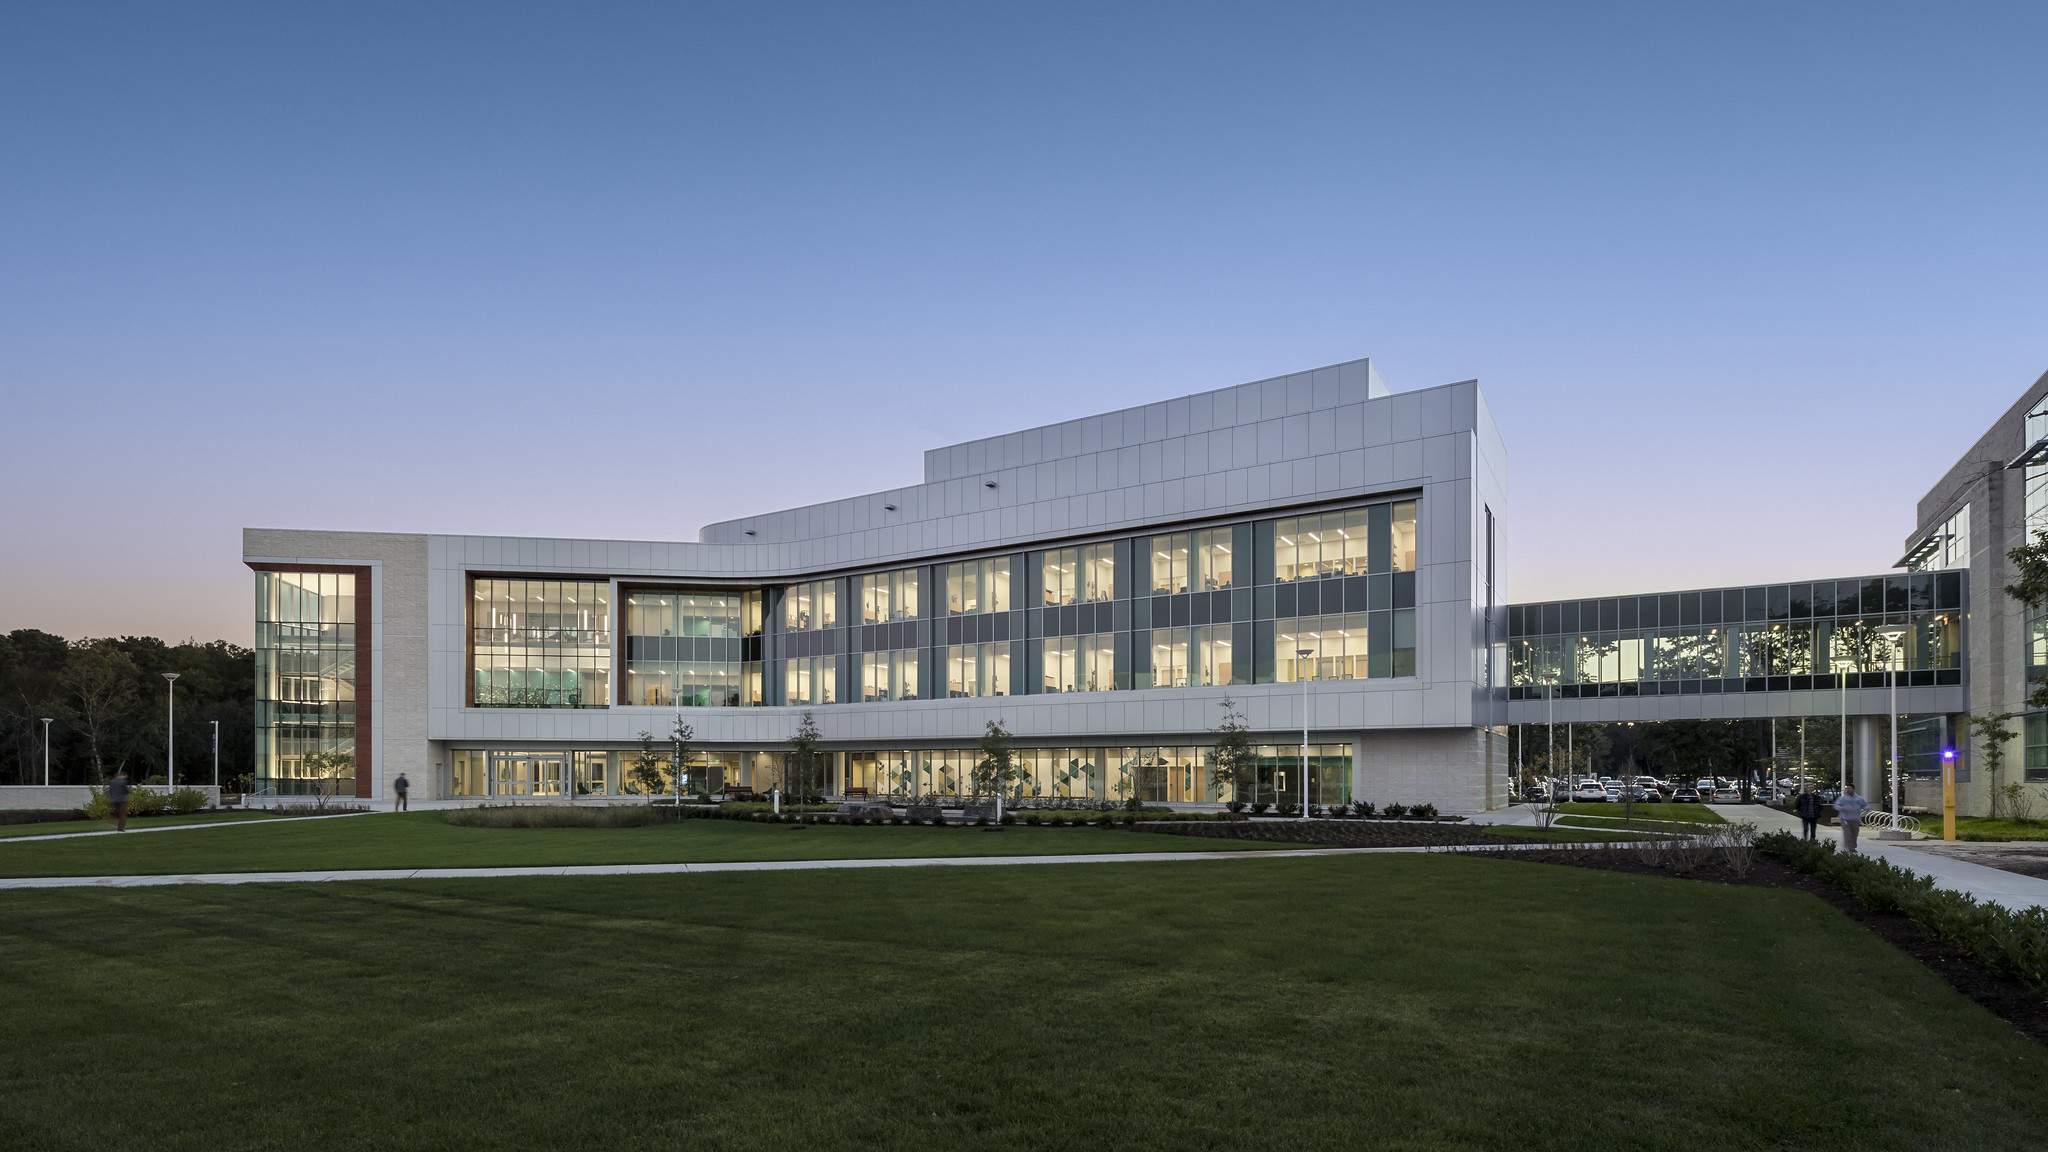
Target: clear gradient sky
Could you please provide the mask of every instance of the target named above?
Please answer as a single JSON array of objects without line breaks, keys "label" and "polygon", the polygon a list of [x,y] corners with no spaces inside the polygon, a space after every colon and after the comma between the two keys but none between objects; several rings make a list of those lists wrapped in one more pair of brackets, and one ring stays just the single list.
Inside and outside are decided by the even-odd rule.
[{"label": "clear gradient sky", "polygon": [[2040,83],[2048,4],[786,5],[174,4],[15,3],[0,19],[0,628],[250,640],[250,578],[238,561],[242,526],[692,539],[703,522],[916,481],[925,447],[1370,355],[1396,391],[1479,377],[1504,432],[1512,466],[1505,574],[1514,600],[1873,572],[1897,559],[1915,498],[2048,364],[2048,90]]}]

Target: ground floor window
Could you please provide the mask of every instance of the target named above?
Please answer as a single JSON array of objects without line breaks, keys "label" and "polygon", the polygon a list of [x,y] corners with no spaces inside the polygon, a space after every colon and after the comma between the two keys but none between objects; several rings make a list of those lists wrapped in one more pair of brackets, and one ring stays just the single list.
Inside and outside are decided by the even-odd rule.
[{"label": "ground floor window", "polygon": [[2048,783],[2048,712],[2037,712],[2026,715],[2024,726],[2025,739],[2024,780],[2029,783]]}]

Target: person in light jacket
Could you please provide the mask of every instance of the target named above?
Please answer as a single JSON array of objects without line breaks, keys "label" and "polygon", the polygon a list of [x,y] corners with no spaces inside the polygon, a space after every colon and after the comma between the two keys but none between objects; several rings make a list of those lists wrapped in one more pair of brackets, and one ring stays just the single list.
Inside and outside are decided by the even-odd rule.
[{"label": "person in light jacket", "polygon": [[1824,805],[1812,785],[1808,784],[1794,800],[1793,809],[1801,820],[1803,838],[1810,841],[1817,839],[1817,825]]},{"label": "person in light jacket", "polygon": [[1862,815],[1870,806],[1869,802],[1857,793],[1854,786],[1845,786],[1842,794],[1834,803],[1841,825],[1843,851],[1856,852],[1857,835]]}]

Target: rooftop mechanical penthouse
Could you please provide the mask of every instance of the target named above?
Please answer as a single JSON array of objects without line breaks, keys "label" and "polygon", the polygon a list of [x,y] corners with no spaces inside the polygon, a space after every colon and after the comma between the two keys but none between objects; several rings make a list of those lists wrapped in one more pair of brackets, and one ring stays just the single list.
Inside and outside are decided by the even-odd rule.
[{"label": "rooftop mechanical penthouse", "polygon": [[830,753],[829,791],[840,795],[959,795],[988,720],[1009,728],[1029,775],[1024,794],[1173,803],[1221,802],[1207,759],[1226,696],[1236,701],[1260,743],[1259,800],[1299,803],[1306,722],[1309,802],[1432,803],[1449,812],[1492,809],[1508,802],[1506,616],[1494,551],[1507,490],[1503,447],[1476,381],[1393,395],[1366,359],[927,451],[924,484],[706,526],[695,543],[246,529],[243,550],[257,587],[258,790],[386,796],[402,771],[420,797],[595,798],[634,795],[627,769],[645,731],[660,739],[680,715],[695,731],[695,778],[763,790],[779,781],[789,738],[809,710]]}]

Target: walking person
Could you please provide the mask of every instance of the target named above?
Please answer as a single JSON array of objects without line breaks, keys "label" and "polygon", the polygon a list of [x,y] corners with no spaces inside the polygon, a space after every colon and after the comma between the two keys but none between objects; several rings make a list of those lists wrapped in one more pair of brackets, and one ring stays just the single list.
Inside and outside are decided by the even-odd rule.
[{"label": "walking person", "polygon": [[1793,809],[1802,822],[1803,839],[1810,841],[1817,840],[1817,826],[1823,806],[1822,802],[1812,784],[1807,784],[1799,795],[1794,799]]},{"label": "walking person", "polygon": [[1841,825],[1843,851],[1855,853],[1861,816],[1870,806],[1869,802],[1857,793],[1853,785],[1847,785],[1834,804]]},{"label": "walking person", "polygon": [[107,794],[112,812],[117,824],[117,831],[125,832],[125,825],[129,810],[131,783],[124,768],[117,768],[116,774],[108,783]]},{"label": "walking person", "polygon": [[402,771],[393,782],[393,786],[396,804],[396,810],[402,812],[408,810],[409,781]]}]

